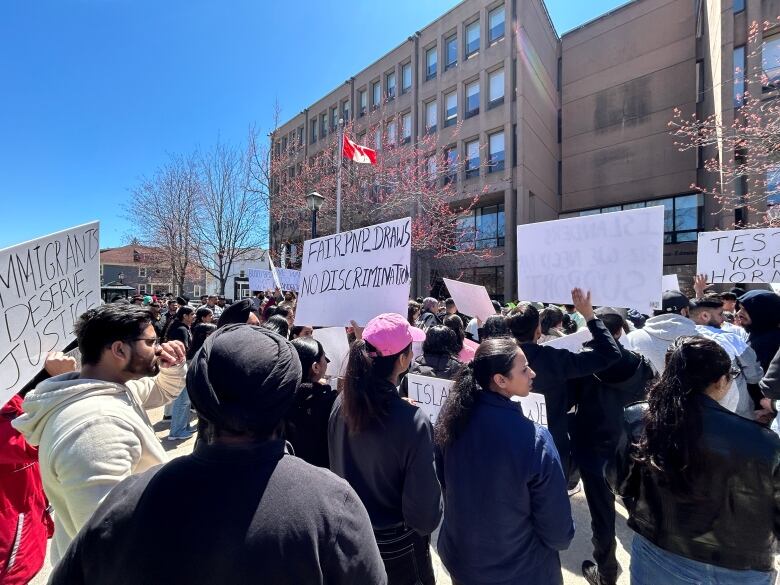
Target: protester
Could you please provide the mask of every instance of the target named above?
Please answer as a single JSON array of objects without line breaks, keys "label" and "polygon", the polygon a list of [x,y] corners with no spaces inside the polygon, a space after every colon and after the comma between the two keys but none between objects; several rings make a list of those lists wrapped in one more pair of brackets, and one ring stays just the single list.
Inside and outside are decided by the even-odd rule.
[{"label": "protester", "polygon": [[576,288],[571,293],[575,308],[584,318],[593,338],[588,350],[577,353],[536,343],[541,335],[539,314],[536,308],[527,303],[522,303],[515,307],[506,319],[507,325],[512,335],[519,343],[532,369],[536,372],[535,392],[545,395],[548,427],[559,453],[564,471],[568,478],[570,467],[570,446],[567,414],[570,396],[567,381],[593,374],[605,369],[622,356],[614,338],[594,313],[590,294]]},{"label": "protester", "polygon": [[198,324],[205,323],[212,323],[214,319],[214,315],[212,310],[207,307],[203,306],[198,308],[195,312],[195,318],[191,328],[194,329]]},{"label": "protester", "polygon": [[510,335],[506,320],[502,315],[493,315],[488,317],[483,326],[479,327],[477,337],[481,342],[486,340]]},{"label": "protester", "polygon": [[[582,563],[582,573],[590,585],[616,585],[620,569],[616,556],[615,507],[614,496],[605,482],[604,467],[613,457],[622,433],[623,410],[627,405],[646,398],[649,383],[656,377],[657,373],[648,359],[625,348],[618,342],[621,359],[597,373],[575,381],[576,391],[579,398],[574,423],[574,435],[577,439],[572,444],[572,450],[579,469],[591,518],[594,563],[588,560]],[[619,340],[624,331],[624,319],[618,310],[603,306],[595,312],[614,339]],[[593,342],[586,342],[585,347],[590,348]]]},{"label": "protester", "polygon": [[165,452],[143,410],[158,407],[174,399],[185,385],[185,349],[179,341],[160,344],[152,326],[149,312],[137,306],[107,304],[86,312],[77,320],[76,331],[82,364],[82,371],[61,375],[44,381],[26,396],[23,404],[24,414],[13,420],[13,426],[23,434],[28,443],[38,448],[44,489],[55,511],[55,530],[50,555],[56,564],[78,531],[113,487],[129,475],[142,472],[166,460]]},{"label": "protester", "polygon": [[176,317],[178,311],[179,305],[177,301],[173,299],[167,300],[167,311],[161,318],[161,325],[163,332],[162,340],[165,340],[168,329],[172,324]]},{"label": "protester", "polygon": [[266,313],[266,317],[265,322],[268,322],[273,316],[278,315],[284,318],[288,324],[288,331],[294,324],[294,309],[290,306],[285,304],[282,304],[271,307]]},{"label": "protester", "polygon": [[724,312],[729,312],[734,313],[738,310],[736,307],[738,301],[736,295],[732,292],[724,292],[720,294],[720,298],[723,302],[723,308]]},{"label": "protester", "polygon": [[[166,440],[173,441],[183,441],[192,437],[196,431],[189,426],[190,420],[190,401],[188,393],[185,387],[171,404],[171,418],[169,434]],[[192,343],[192,335],[191,328],[196,318],[194,308],[187,306],[181,306],[178,311],[176,318],[169,328],[167,336],[169,341],[178,341],[182,343],[186,354],[188,354]]]},{"label": "protester", "polygon": [[557,306],[551,305],[540,311],[541,336],[537,342],[541,344],[562,337],[566,335],[563,330],[563,312]]},{"label": "protester", "polygon": [[454,331],[445,325],[435,325],[427,330],[422,347],[423,354],[414,360],[410,368],[410,373],[443,379],[452,380],[461,368],[463,364],[457,359],[458,349],[458,338]]},{"label": "protester", "polygon": [[274,332],[280,335],[286,339],[289,337],[289,322],[285,317],[279,314],[277,314],[270,317],[262,326],[264,328]]},{"label": "protester", "polygon": [[252,296],[250,299],[252,306],[252,311],[256,313],[260,313],[262,305],[264,300],[264,296],[263,292],[259,291],[253,291]]},{"label": "protester", "polygon": [[411,326],[415,326],[415,325],[419,318],[421,310],[421,304],[411,299],[408,303],[408,307],[407,320]]},{"label": "protester", "polygon": [[[483,325],[482,321],[479,318],[475,317],[470,320],[466,326],[466,338],[478,343],[480,342],[480,334],[479,330]],[[502,307],[497,301],[493,300],[492,303],[496,316],[502,316]],[[490,316],[486,321],[490,320]]]},{"label": "protester", "polygon": [[246,324],[259,325],[260,322],[257,316],[252,311],[252,305],[250,299],[244,299],[232,304],[224,310],[217,323],[218,329],[230,324]]},{"label": "protester", "polygon": [[213,294],[208,296],[205,307],[209,308],[212,312],[217,321],[221,315],[224,309],[218,305],[218,296]]},{"label": "protester", "polygon": [[696,324],[688,318],[691,304],[688,298],[679,291],[665,291],[662,297],[662,307],[660,311],[656,311],[654,316],[648,319],[642,329],[631,332],[627,337],[627,343],[630,348],[649,359],[658,373],[662,374],[665,367],[665,356],[668,348],[679,337],[697,335]]},{"label": "protester", "polygon": [[747,344],[754,350],[763,369],[767,370],[771,361],[780,347],[780,296],[770,291],[760,290],[753,290],[740,297],[741,308],[738,313],[741,324],[749,335]]},{"label": "protester", "polygon": [[187,358],[188,362],[193,359],[205,342],[205,340],[218,328],[213,322],[203,322],[194,326],[192,332],[192,342],[187,352]]},{"label": "protester", "polygon": [[290,330],[290,339],[292,340],[303,337],[311,337],[313,334],[313,327],[306,325],[301,326],[293,326]]},{"label": "protester", "polygon": [[463,363],[467,363],[474,357],[478,344],[470,340],[465,338],[465,330],[462,319],[457,315],[448,315],[444,320],[444,325],[453,330],[456,334],[458,342],[457,349],[458,347],[457,359]]},{"label": "protester", "polygon": [[435,582],[429,547],[430,535],[438,525],[442,512],[441,491],[435,474],[431,424],[429,418],[419,409],[400,397],[397,391],[400,376],[407,371],[412,361],[412,342],[424,340],[423,332],[410,326],[403,315],[383,314],[370,320],[357,341],[351,345],[343,389],[336,399],[329,421],[329,453],[331,470],[348,481],[366,506],[391,585],[418,583],[427,585]]},{"label": "protester", "polygon": [[[367,512],[348,483],[287,453],[281,434],[283,416],[293,403],[302,370],[297,356],[289,342],[257,326],[232,324],[218,330],[207,341],[192,364],[187,384],[200,417],[208,421],[212,441],[199,443],[194,452],[118,485],[86,526],[52,576],[52,585],[80,585],[90,583],[139,583],[198,584],[268,582],[277,585],[324,584],[387,584]],[[166,529],[160,529],[159,518],[166,518]],[[170,556],[175,542],[175,560]]]},{"label": "protester", "polygon": [[219,295],[217,301],[217,307],[221,309],[222,309],[223,312],[225,308],[227,303],[226,297],[223,295]]},{"label": "protester", "polygon": [[565,304],[564,308],[567,314],[576,326],[576,330],[582,329],[586,327],[586,318],[580,313],[576,309],[575,305],[569,304]]},{"label": "protester", "polygon": [[312,336],[295,338],[292,343],[300,360],[302,369],[302,381],[295,393],[295,400],[285,419],[285,437],[293,447],[295,455],[315,466],[329,468],[328,443],[328,423],[331,410],[337,394],[324,380],[329,361],[320,342]]},{"label": "protester", "polygon": [[165,323],[161,315],[161,307],[160,303],[156,301],[152,301],[148,306],[152,321],[152,325],[158,338],[162,338],[164,333],[164,327]]},{"label": "protester", "polygon": [[[39,572],[44,563],[48,539],[52,537],[54,529],[47,499],[44,493],[38,461],[38,450],[27,442],[19,431],[12,426],[12,422],[23,414],[23,391],[12,397],[0,410],[0,581],[5,585],[25,585]],[[76,367],[75,359],[58,352],[48,355],[44,363],[44,370],[49,377],[75,371]]]},{"label": "protester", "polygon": [[650,390],[648,402],[628,407],[625,414],[626,437],[621,442],[616,462],[609,471],[611,485],[628,506],[630,526],[635,532],[631,553],[631,585],[678,585],[694,583],[716,583],[724,585],[774,583],[774,556],[780,525],[780,439],[769,430],[730,412],[718,404],[728,391],[732,374],[731,358],[715,341],[699,337],[681,337],[670,348],[667,367],[660,379]]},{"label": "protester", "polygon": [[723,407],[753,421],[755,410],[759,408],[762,396],[756,387],[756,394],[752,396],[749,392],[748,384],[755,385],[763,378],[763,371],[754,352],[740,336],[721,329],[723,322],[723,302],[718,295],[709,295],[702,298],[695,299],[690,310],[690,317],[697,325],[697,333],[701,336],[712,340],[719,344],[729,355],[732,361],[732,365],[739,374],[733,379],[729,391],[720,403]]},{"label": "protester", "polygon": [[439,323],[439,320],[437,316],[438,304],[438,300],[432,297],[428,297],[424,299],[421,308],[420,315],[416,323],[416,327],[425,331],[429,328]]},{"label": "protester", "polygon": [[507,336],[482,341],[473,362],[459,374],[439,415],[436,426],[437,470],[446,502],[444,517],[438,540],[438,551],[455,584],[510,583],[561,584],[562,576],[558,551],[567,549],[574,535],[574,526],[566,490],[566,482],[556,448],[548,431],[524,417],[518,404],[509,399],[514,396],[527,396],[532,389],[535,375],[515,340]]}]

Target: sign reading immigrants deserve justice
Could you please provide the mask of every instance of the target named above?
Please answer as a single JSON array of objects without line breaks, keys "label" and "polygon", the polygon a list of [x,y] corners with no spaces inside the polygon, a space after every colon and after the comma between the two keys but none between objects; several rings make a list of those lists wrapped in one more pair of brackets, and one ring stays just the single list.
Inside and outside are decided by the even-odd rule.
[{"label": "sign reading immigrants deserve justice", "polygon": [[780,228],[764,228],[760,229],[702,232],[698,233],[697,265],[697,273],[706,275],[709,284],[770,283],[780,282]]},{"label": "sign reading immigrants deserve justice", "polygon": [[53,351],[61,351],[74,337],[74,325],[81,314],[100,303],[99,224],[94,222],[0,250],[0,406],[4,404],[42,369],[47,353]]},{"label": "sign reading immigrants deserve justice", "polygon": [[299,325],[326,326],[348,326],[352,319],[362,326],[379,314],[393,312],[406,315],[411,281],[410,261],[411,255],[411,218],[406,218],[306,241],[304,245],[295,323]]},{"label": "sign reading immigrants deserve justice", "polygon": [[561,304],[571,303],[571,290],[576,287],[591,291],[594,305],[621,307],[649,307],[661,301],[663,264],[664,208],[659,206],[522,225],[517,227],[518,275],[518,295],[520,299]]}]

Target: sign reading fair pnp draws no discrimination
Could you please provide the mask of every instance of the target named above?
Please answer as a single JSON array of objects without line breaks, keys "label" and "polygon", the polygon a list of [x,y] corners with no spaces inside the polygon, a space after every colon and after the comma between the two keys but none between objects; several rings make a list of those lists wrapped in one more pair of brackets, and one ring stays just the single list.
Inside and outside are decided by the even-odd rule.
[{"label": "sign reading fair pnp draws no discrimination", "polygon": [[377,314],[393,312],[405,315],[407,310],[411,278],[410,266],[411,250],[411,218],[406,218],[306,241],[304,244],[295,323],[299,325],[328,326],[348,326],[351,319],[363,326]]},{"label": "sign reading fair pnp draws no discrimination", "polygon": [[706,275],[710,284],[726,283],[734,284],[747,283],[780,283],[780,228],[764,228],[760,229],[703,232],[698,234],[697,265],[697,273]]},{"label": "sign reading fair pnp draws no discrimination", "polygon": [[576,287],[591,291],[593,304],[620,307],[650,307],[662,300],[664,208],[659,206],[523,225],[517,227],[518,280],[518,298],[551,303],[571,303],[571,290]]},{"label": "sign reading fair pnp draws no discrimination", "polygon": [[74,337],[74,324],[82,313],[100,304],[99,224],[94,222],[8,248],[0,250],[0,405],[3,405],[41,370],[48,352],[62,350]]}]

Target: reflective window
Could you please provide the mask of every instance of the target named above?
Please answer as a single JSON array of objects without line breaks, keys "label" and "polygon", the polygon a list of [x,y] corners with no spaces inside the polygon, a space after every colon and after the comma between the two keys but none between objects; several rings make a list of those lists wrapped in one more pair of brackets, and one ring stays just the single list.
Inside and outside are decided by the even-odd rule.
[{"label": "reflective window", "polygon": [[445,127],[453,125],[457,122],[457,93],[454,91],[445,95],[444,101],[445,103],[445,120],[444,125]]},{"label": "reflective window", "polygon": [[478,81],[476,81],[466,85],[465,91],[466,93],[466,108],[465,117],[468,118],[479,114],[480,104],[480,85]]},{"label": "reflective window", "polygon": [[465,33],[465,42],[466,44],[465,49],[466,59],[480,50],[480,24],[478,20],[466,26]]},{"label": "reflective window", "polygon": [[489,73],[489,107],[491,107],[503,103],[505,85],[504,70],[503,68]]},{"label": "reflective window", "polygon": [[466,178],[475,177],[479,175],[480,159],[480,149],[478,140],[473,140],[465,143],[465,166]]},{"label": "reflective window", "polygon": [[445,48],[446,54],[445,71],[457,65],[457,36],[453,35],[445,40]]},{"label": "reflective window", "polygon": [[504,169],[505,163],[505,147],[504,132],[502,131],[489,135],[489,165],[488,172],[496,172]]},{"label": "reflective window", "polygon": [[412,133],[412,118],[411,113],[404,113],[401,118],[402,124],[402,135],[404,143],[410,142]]},{"label": "reflective window", "polygon": [[745,46],[735,47],[733,54],[733,63],[734,67],[733,86],[733,96],[734,108],[740,108],[743,104],[745,90]]},{"label": "reflective window", "polygon": [[437,104],[436,99],[425,104],[426,124],[426,132],[432,133],[436,131],[437,127]]},{"label": "reflective window", "polygon": [[504,37],[505,32],[505,11],[503,6],[493,9],[489,14],[489,42],[492,43]]},{"label": "reflective window", "polygon": [[381,105],[381,82],[377,81],[372,84],[372,105],[375,109]]},{"label": "reflective window", "polygon": [[437,59],[438,61],[437,51],[436,47],[432,47],[426,51],[426,79],[431,79],[436,77],[437,69]]},{"label": "reflective window", "polygon": [[411,89],[412,83],[412,68],[411,63],[407,63],[402,66],[402,93],[407,93]]},{"label": "reflective window", "polygon": [[763,81],[763,87],[764,91],[771,91],[780,88],[780,35],[779,35],[764,41],[762,49]]},{"label": "reflective window", "polygon": [[393,99],[396,94],[396,77],[395,72],[391,72],[386,75],[386,94],[389,99]]}]

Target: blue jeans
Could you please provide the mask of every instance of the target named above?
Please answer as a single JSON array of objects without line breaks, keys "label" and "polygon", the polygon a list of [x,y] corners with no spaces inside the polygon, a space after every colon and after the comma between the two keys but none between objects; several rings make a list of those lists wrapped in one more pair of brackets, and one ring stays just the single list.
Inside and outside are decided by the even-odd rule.
[{"label": "blue jeans", "polygon": [[775,572],[728,569],[686,558],[660,548],[636,533],[633,538],[630,571],[632,585],[773,585],[775,577]]},{"label": "blue jeans", "polygon": [[186,387],[173,402],[172,407],[171,420],[169,436],[175,438],[179,437],[184,438],[188,437],[193,431],[189,428],[190,408],[190,400]]}]

